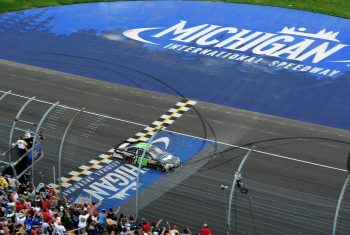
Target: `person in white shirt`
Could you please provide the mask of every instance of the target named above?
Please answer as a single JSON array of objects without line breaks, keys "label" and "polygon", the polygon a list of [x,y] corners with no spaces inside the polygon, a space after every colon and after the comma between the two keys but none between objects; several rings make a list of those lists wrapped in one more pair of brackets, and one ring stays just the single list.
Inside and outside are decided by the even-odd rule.
[{"label": "person in white shirt", "polygon": [[57,225],[60,221],[61,223],[61,218],[58,213],[55,213],[53,219],[55,225]]},{"label": "person in white shirt", "polygon": [[26,219],[26,218],[23,213],[16,213],[16,225],[23,224],[24,224],[24,223]]},{"label": "person in white shirt", "polygon": [[49,212],[51,217],[53,218],[54,216],[54,212],[50,207]]},{"label": "person in white shirt", "polygon": [[14,192],[11,192],[11,197],[13,202],[16,202],[19,198],[19,196],[17,192],[12,190],[13,189],[10,189]]},{"label": "person in white shirt", "polygon": [[48,230],[47,232],[47,228],[49,227],[49,224],[44,220],[42,223],[42,228],[41,226],[42,232],[43,234],[47,234]]},{"label": "person in white shirt", "polygon": [[37,213],[39,213],[41,209],[40,207],[36,205],[34,208],[31,208]]},{"label": "person in white shirt", "polygon": [[24,152],[25,154],[27,150],[27,142],[25,140],[21,139],[20,138],[17,142],[17,145],[18,149],[23,156]]},{"label": "person in white shirt", "polygon": [[57,224],[53,225],[55,226],[54,234],[62,235],[66,234],[66,230],[64,226],[63,226],[61,221],[58,221]]},{"label": "person in white shirt", "polygon": [[86,228],[87,226],[87,220],[89,216],[89,214],[87,214],[87,211],[83,211],[83,213],[79,215],[79,220],[78,227],[81,228]]}]

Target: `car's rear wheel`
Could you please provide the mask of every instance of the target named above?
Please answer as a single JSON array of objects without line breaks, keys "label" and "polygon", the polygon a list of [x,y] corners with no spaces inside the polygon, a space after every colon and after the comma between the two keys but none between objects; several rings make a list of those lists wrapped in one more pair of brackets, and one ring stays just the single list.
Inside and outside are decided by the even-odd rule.
[{"label": "car's rear wheel", "polygon": [[132,158],[125,156],[123,157],[123,161],[127,164],[132,164]]},{"label": "car's rear wheel", "polygon": [[157,165],[157,170],[163,172],[165,172],[165,170],[164,166],[159,165],[158,167]]}]

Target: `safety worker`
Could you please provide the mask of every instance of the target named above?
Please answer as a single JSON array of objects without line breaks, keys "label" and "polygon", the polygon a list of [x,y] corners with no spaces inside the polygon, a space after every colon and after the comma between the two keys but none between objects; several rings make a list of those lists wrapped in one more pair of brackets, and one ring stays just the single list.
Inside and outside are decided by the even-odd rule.
[{"label": "safety worker", "polygon": [[28,146],[27,147],[29,150],[32,146],[33,142],[33,135],[31,131],[30,130],[26,130],[24,136],[24,138],[23,138],[27,143]]},{"label": "safety worker", "polygon": [[19,150],[19,151],[21,154],[22,155],[26,153],[28,145],[26,141],[21,138],[21,140],[20,138],[17,142],[17,146]]}]

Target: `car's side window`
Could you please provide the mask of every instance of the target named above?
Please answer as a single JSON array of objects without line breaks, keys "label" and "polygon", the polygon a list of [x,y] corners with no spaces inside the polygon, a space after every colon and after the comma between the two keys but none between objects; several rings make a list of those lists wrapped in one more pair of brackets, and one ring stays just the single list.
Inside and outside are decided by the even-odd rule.
[{"label": "car's side window", "polygon": [[137,148],[130,148],[126,151],[128,152],[136,155],[137,151]]},{"label": "car's side window", "polygon": [[144,150],[140,149],[138,151],[138,156],[141,157],[143,153],[143,151]]}]

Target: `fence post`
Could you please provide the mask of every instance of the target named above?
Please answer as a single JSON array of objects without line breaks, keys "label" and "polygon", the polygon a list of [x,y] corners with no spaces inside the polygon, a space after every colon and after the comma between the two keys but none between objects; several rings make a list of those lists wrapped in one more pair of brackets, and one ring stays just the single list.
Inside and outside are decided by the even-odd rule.
[{"label": "fence post", "polygon": [[347,166],[348,174],[343,186],[340,194],[339,197],[338,201],[334,218],[333,225],[332,235],[335,235],[336,233],[337,220],[338,220],[339,213],[343,198],[346,191],[347,186],[350,179],[350,154],[349,152],[348,157]]},{"label": "fence post", "polygon": [[235,192],[237,181],[241,171],[247,159],[255,147],[253,146],[245,155],[243,159],[242,159],[238,168],[235,174],[234,175],[231,188],[229,200],[227,211],[227,234],[229,234],[231,230],[231,212],[233,196]]},{"label": "fence post", "polygon": [[[63,136],[61,142],[59,152],[59,173],[58,177],[59,181],[59,194],[61,197],[61,185],[62,187],[61,180],[61,167],[63,147],[68,131],[73,123],[73,122],[85,109],[86,108],[82,108],[82,109],[75,113],[75,114],[70,121],[66,128]],[[53,183],[56,184],[56,182]]]},{"label": "fence post", "polygon": [[10,90],[6,92],[4,92],[4,94],[0,97],[0,101],[4,98],[9,94],[11,94],[12,91]]},{"label": "fence post", "polygon": [[[24,103],[21,108],[18,112],[12,124],[11,131],[10,129],[9,142],[9,146],[13,145],[12,144],[13,134],[15,127],[16,124],[25,108],[29,105],[29,103],[33,101],[33,100],[37,97],[33,96]],[[11,162],[11,151],[9,154],[9,162]]]},{"label": "fence post", "polygon": [[40,121],[38,124],[37,128],[34,134],[32,150],[31,149],[32,159],[32,181],[33,185],[35,185],[34,178],[34,166],[35,156],[36,148],[35,150],[38,135],[41,127],[44,121],[48,115],[59,103],[60,102],[55,102],[57,103],[52,104],[50,108],[45,112]]}]

